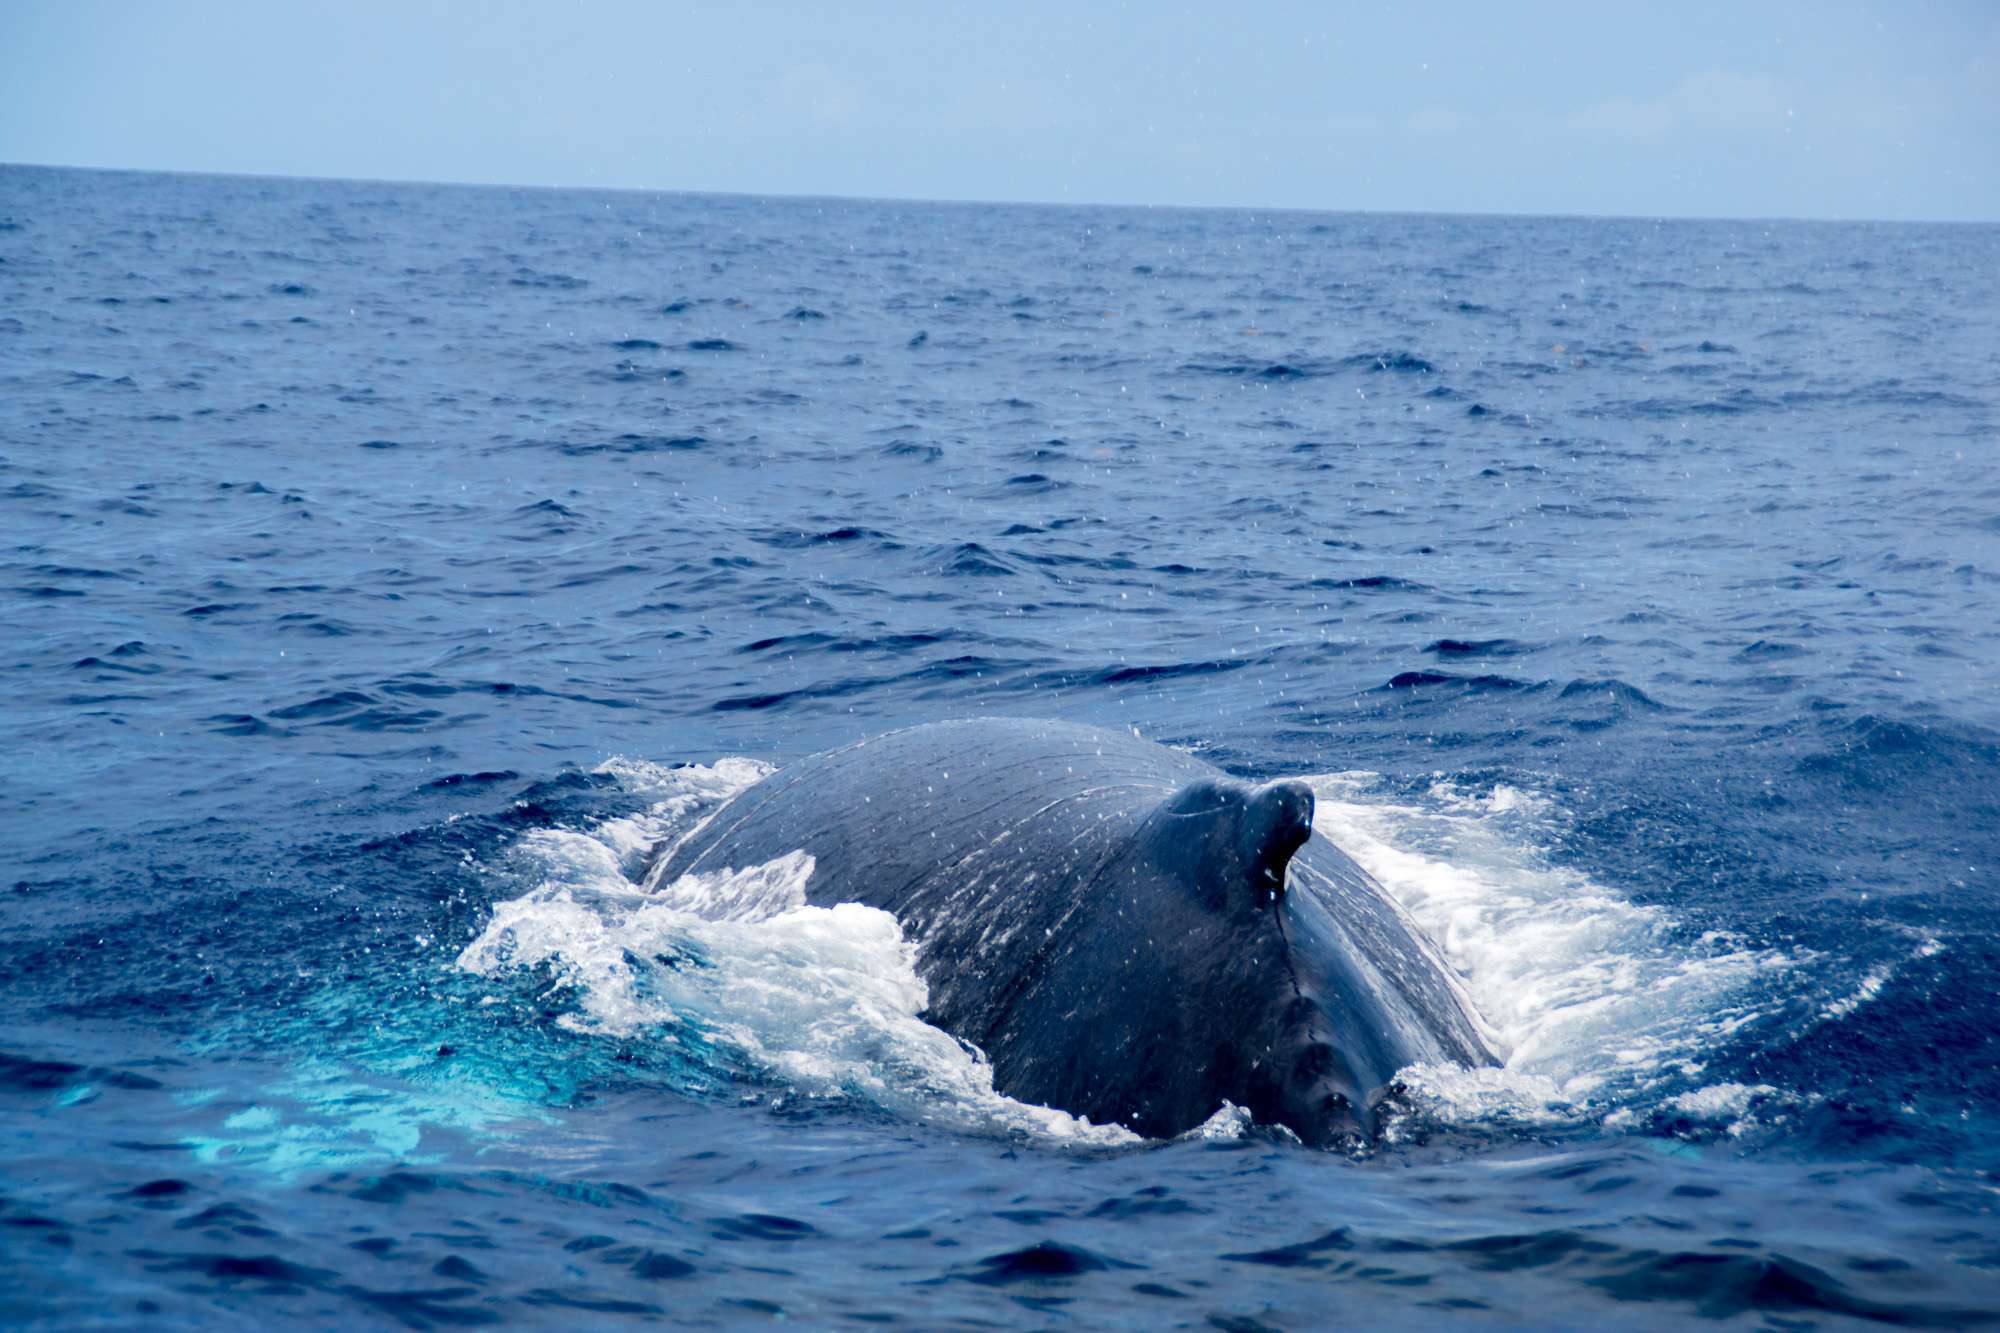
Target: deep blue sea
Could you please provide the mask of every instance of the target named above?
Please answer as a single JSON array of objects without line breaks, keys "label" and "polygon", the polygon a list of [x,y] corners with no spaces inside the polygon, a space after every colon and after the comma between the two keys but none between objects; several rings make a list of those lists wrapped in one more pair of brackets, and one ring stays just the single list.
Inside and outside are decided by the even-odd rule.
[{"label": "deep blue sea", "polygon": [[[1976,1324],[2000,1317],[2000,227],[1028,208],[0,170],[0,1322],[57,1328],[683,1323],[1259,1327]],[[787,759],[908,723],[987,713],[1126,726],[1246,775],[1312,780],[1320,823],[1438,938],[1509,1055],[1499,1070],[1411,1069],[1405,1110],[1372,1153],[1317,1153],[1225,1118],[1185,1141],[1139,1142],[996,1096],[978,1059],[932,1029],[894,922],[824,915],[716,923],[647,902],[632,881],[648,848]]]}]

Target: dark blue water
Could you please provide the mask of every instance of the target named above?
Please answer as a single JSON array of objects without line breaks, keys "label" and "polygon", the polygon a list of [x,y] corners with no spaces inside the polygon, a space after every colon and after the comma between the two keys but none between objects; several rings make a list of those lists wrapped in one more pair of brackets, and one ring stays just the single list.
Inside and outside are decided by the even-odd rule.
[{"label": "dark blue water", "polygon": [[[432,188],[0,169],[0,1311],[47,1325],[562,1323],[623,1315],[695,1322],[1316,1325],[1338,1320],[1657,1326],[1702,1316],[1784,1328],[1876,1320],[1954,1327],[2000,1316],[2000,441],[2000,228],[1909,225],[1493,219],[926,205]],[[972,1059],[924,1027],[898,940],[863,918],[707,924],[632,897],[645,843],[700,816],[768,764],[902,723],[982,712],[1128,725],[1250,775],[1311,775],[1336,836],[1441,939],[1511,1055],[1501,1071],[1414,1070],[1388,1142],[1362,1158],[1312,1153],[1240,1124],[1172,1144],[1131,1144],[993,1096]]]}]

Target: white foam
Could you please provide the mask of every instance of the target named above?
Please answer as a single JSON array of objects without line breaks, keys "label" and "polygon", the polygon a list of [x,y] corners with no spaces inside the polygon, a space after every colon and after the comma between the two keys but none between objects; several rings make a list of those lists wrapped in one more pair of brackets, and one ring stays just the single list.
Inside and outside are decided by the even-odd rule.
[{"label": "white foam", "polygon": [[1821,1015],[1823,1019],[1836,1019],[1852,1013],[1876,997],[1892,975],[1892,969],[1886,966],[1873,969],[1862,977],[1853,992],[1831,1002],[1824,1007]]},{"label": "white foam", "polygon": [[1504,1057],[1498,1069],[1420,1066],[1402,1074],[1413,1099],[1428,1115],[1449,1122],[1603,1120],[1654,1086],[1698,1074],[1700,1054],[1722,1036],[1760,1016],[1775,988],[1763,984],[1771,973],[1794,966],[1801,958],[1713,933],[1690,941],[1665,912],[1635,903],[1546,858],[1544,839],[1560,825],[1561,811],[1541,793],[1504,785],[1476,794],[1440,778],[1418,799],[1391,799],[1376,774],[1342,773],[1309,778],[1318,798],[1314,827],[1374,875],[1444,950],[1488,1023]]},{"label": "white foam", "polygon": [[771,765],[741,757],[724,757],[712,765],[669,766],[623,756],[612,756],[597,767],[597,773],[615,778],[623,789],[651,803],[636,815],[607,820],[592,832],[594,837],[611,848],[631,870],[670,832],[684,836],[699,826],[701,819],[692,816],[712,812],[738,791],[745,789],[773,771]]},{"label": "white foam", "polygon": [[[1899,963],[1892,962],[1871,969],[1860,978],[1853,991],[1826,1004],[1819,1014],[1823,1022],[1848,1016],[1877,997],[1895,974]],[[1900,927],[1892,927],[1901,933],[1913,935],[1920,941],[1912,957],[1919,959],[1932,957],[1942,951],[1943,945],[1933,936]]]},{"label": "white foam", "polygon": [[713,873],[684,875],[667,884],[647,890],[653,900],[673,910],[709,921],[766,921],[806,907],[806,886],[816,865],[813,857],[803,852],[793,852],[763,864]]},{"label": "white foam", "polygon": [[1779,1089],[1769,1084],[1746,1085],[1738,1083],[1720,1083],[1678,1094],[1669,1101],[1670,1107],[1694,1119],[1715,1122],[1733,1122],[1740,1124],[1755,1103],[1762,1099],[1780,1096]]},{"label": "white foam", "polygon": [[983,1055],[918,1018],[929,1001],[912,946],[891,914],[864,905],[810,906],[804,895],[815,862],[797,851],[762,865],[678,878],[649,892],[632,881],[646,848],[690,834],[731,796],[770,770],[738,760],[699,769],[669,769],[619,759],[601,769],[654,801],[642,815],[608,821],[586,833],[543,830],[525,836],[514,850],[510,871],[529,886],[522,896],[497,904],[486,927],[461,953],[458,965],[481,975],[544,967],[577,1006],[561,1023],[583,1034],[676,1040],[692,1026],[731,1046],[752,1063],[807,1096],[857,1097],[913,1119],[946,1122],[965,1129],[1024,1134],[1059,1143],[1118,1144],[1138,1141],[1130,1132],[1002,1097]]},{"label": "white foam", "polygon": [[1243,1138],[1254,1124],[1254,1119],[1247,1109],[1225,1100],[1217,1111],[1201,1124],[1179,1136],[1181,1140],[1211,1141],[1234,1140]]}]

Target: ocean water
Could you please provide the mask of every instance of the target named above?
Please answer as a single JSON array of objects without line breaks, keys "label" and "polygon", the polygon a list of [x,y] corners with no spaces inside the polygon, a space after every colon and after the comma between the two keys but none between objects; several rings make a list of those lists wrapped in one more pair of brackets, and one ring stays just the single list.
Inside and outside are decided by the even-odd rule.
[{"label": "ocean water", "polygon": [[[1330,1324],[1966,1326],[2000,1318],[2000,227],[1427,217],[817,201],[2,170],[0,210],[0,1317],[15,1325],[172,1327],[616,1322],[1276,1327]],[[910,722],[985,713],[1131,727],[1246,775],[1309,777],[1320,822],[1438,937],[1509,1054],[1498,1070],[1412,1069],[1383,1143],[1359,1156],[1310,1152],[1228,1114],[1166,1144],[1005,1099],[974,1056],[927,1025],[907,942],[880,912],[797,906],[797,863],[647,892],[644,854],[786,759]]]}]

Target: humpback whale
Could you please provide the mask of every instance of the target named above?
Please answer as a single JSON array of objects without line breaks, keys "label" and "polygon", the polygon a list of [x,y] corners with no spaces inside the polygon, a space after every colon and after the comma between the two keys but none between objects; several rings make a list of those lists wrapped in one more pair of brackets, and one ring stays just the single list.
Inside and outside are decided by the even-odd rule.
[{"label": "humpback whale", "polygon": [[925,1019],[985,1054],[998,1092],[1161,1139],[1190,1131],[1229,1102],[1315,1146],[1353,1146],[1374,1136],[1377,1107],[1400,1069],[1417,1062],[1493,1063],[1482,1024],[1442,954],[1374,880],[1312,827],[1313,791],[1303,782],[1245,783],[1192,756],[1121,732],[1058,722],[990,718],[915,726],[802,760],[745,789],[677,843],[656,849],[646,882],[655,887],[685,875],[747,868],[801,851],[813,857],[805,897],[817,906],[859,901],[892,913],[912,943],[929,998]]}]

